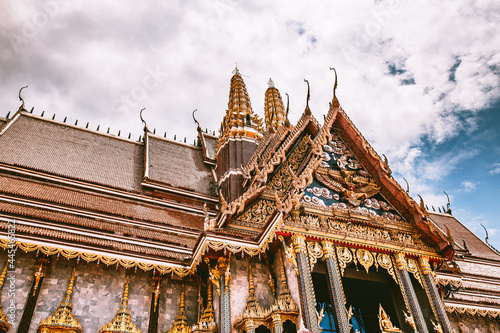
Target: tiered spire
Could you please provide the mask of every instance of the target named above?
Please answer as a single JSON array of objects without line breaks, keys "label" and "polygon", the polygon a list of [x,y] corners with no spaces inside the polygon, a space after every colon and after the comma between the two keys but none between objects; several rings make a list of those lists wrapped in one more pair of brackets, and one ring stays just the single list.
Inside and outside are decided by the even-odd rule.
[{"label": "tiered spire", "polygon": [[281,313],[289,313],[298,314],[298,308],[293,299],[287,283],[287,281],[285,273],[283,260],[280,255],[281,264],[280,269],[280,290],[276,299],[274,303],[271,308],[271,311]]},{"label": "tiered spire", "polygon": [[246,305],[243,313],[237,321],[236,325],[246,320],[253,319],[265,319],[266,313],[259,303],[256,297],[255,292],[255,287],[254,285],[251,265],[249,262],[249,295],[247,299]]},{"label": "tiered spire", "polygon": [[48,333],[56,331],[63,333],[81,333],[83,330],[82,326],[72,313],[72,304],[71,302],[75,277],[75,270],[74,268],[72,274],[64,299],[53,315],[48,317],[39,324],[37,331],[37,333]]},{"label": "tiered spire", "polygon": [[195,332],[217,332],[217,326],[215,322],[215,312],[213,306],[213,297],[212,286],[209,281],[207,288],[207,304],[201,315],[199,322],[195,326],[193,330]]},{"label": "tiered spire", "polygon": [[277,128],[285,122],[286,116],[284,105],[279,91],[274,85],[273,79],[269,79],[268,86],[269,86],[265,94],[265,106],[264,104],[265,117],[266,129],[269,130],[272,128]]},{"label": "tiered spire", "polygon": [[123,294],[121,307],[114,319],[99,330],[99,333],[139,333],[141,332],[132,322],[128,307],[129,283],[129,276],[127,275],[126,283]]},{"label": "tiered spire", "polygon": [[188,322],[185,309],[185,287],[183,283],[182,285],[181,298],[180,300],[179,313],[174,322],[172,328],[166,333],[188,333],[192,332],[192,330],[190,326],[189,327],[187,322]]},{"label": "tiered spire", "polygon": [[6,316],[3,312],[2,310],[1,293],[2,288],[6,277],[8,265],[8,260],[0,276],[0,332],[2,333],[7,332],[10,326],[11,326]]},{"label": "tiered spire", "polygon": [[239,137],[244,136],[246,137],[260,139],[262,130],[262,121],[260,117],[253,112],[249,96],[247,91],[246,86],[238,69],[236,68],[233,72],[233,76],[231,80],[228,108],[221,127],[219,143],[223,142],[229,137]]}]

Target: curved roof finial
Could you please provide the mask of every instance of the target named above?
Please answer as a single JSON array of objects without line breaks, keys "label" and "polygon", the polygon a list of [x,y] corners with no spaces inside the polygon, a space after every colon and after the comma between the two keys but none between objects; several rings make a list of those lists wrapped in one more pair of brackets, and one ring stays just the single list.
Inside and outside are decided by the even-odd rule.
[{"label": "curved roof finial", "polygon": [[306,102],[306,107],[305,111],[306,115],[310,115],[312,114],[310,109],[308,103],[310,99],[310,85],[308,80],[304,79],[304,82],[306,82],[308,87]]},{"label": "curved roof finial", "polygon": [[443,190],[444,193],[447,197],[448,202],[447,203],[446,211],[445,211],[446,213],[451,215],[452,213],[452,211],[450,205],[451,205],[450,198],[447,193]]},{"label": "curved roof finial", "polygon": [[194,115],[197,110],[196,108],[192,113],[192,116],[194,121],[197,125],[197,129],[201,128],[200,127],[200,125],[198,121],[196,120],[195,115]]},{"label": "curved roof finial", "polygon": [[290,122],[288,118],[289,112],[289,97],[288,93],[285,93],[287,97],[287,104],[285,118],[285,125],[286,127],[290,127]]},{"label": "curved roof finial", "polygon": [[481,223],[480,224],[483,228],[484,229],[486,234],[485,241],[489,246],[488,238],[489,239],[488,231],[487,230],[485,226]]},{"label": "curved roof finial", "polygon": [[409,194],[409,184],[405,177],[403,177],[404,181],[405,181],[407,186],[406,193]]},{"label": "curved roof finial", "polygon": [[147,126],[147,124],[142,115],[143,111],[147,108],[144,107],[144,108],[140,110],[140,118],[142,122],[144,125],[144,132],[149,132],[149,130]]},{"label": "curved roof finial", "polygon": [[24,105],[25,107],[25,102],[21,95],[22,90],[28,87],[28,85],[21,87],[18,94],[19,96],[19,100],[22,101],[22,105],[19,108],[19,110],[25,110]]},{"label": "curved roof finial", "polygon": [[337,80],[337,73],[335,68],[331,67],[330,66],[330,70],[333,70],[335,73],[335,81],[333,89],[333,96],[332,103],[335,107],[339,107],[340,105],[340,104],[336,96]]}]

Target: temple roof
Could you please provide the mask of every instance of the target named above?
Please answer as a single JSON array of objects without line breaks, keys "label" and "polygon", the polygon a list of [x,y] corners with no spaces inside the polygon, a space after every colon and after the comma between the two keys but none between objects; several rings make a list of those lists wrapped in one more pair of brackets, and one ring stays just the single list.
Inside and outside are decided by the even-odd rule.
[{"label": "temple roof", "polygon": [[161,182],[174,187],[181,188],[208,195],[213,195],[210,191],[210,182],[213,181],[213,177],[210,166],[204,163],[203,153],[201,148],[187,145],[165,139],[148,134],[148,144],[149,180],[154,181]]},{"label": "temple roof", "polygon": [[22,111],[17,119],[12,119],[10,125],[4,133],[0,135],[0,163],[20,166],[57,175],[135,192],[140,191],[141,187],[143,158],[143,146],[139,143],[125,140],[106,134],[94,132],[70,125],[38,117]]},{"label": "temple roof", "polygon": [[455,243],[454,247],[458,250],[467,250],[472,256],[494,260],[500,260],[500,255],[492,249],[482,240],[457,219],[453,215],[434,213],[429,213],[431,218],[445,233],[448,228]]}]

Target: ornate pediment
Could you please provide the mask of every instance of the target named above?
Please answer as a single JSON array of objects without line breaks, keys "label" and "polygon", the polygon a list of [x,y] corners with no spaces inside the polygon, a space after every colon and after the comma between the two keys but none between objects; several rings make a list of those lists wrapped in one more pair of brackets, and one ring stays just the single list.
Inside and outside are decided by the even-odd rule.
[{"label": "ornate pediment", "polygon": [[334,210],[357,213],[361,215],[372,216],[379,220],[396,221],[404,221],[404,219],[400,214],[383,196],[380,192],[381,188],[339,136],[335,130],[331,130],[331,140],[323,146],[322,160],[319,166],[314,173],[314,179],[310,185],[305,189],[305,194],[301,201],[311,206],[324,207],[329,207]]}]

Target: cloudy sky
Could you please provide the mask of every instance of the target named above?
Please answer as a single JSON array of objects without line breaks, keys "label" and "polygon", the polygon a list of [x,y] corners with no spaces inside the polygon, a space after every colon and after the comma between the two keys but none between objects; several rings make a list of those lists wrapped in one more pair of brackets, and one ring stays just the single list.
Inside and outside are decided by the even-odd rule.
[{"label": "cloudy sky", "polygon": [[138,110],[147,107],[144,116],[150,127],[170,138],[193,141],[197,133],[190,112],[198,108],[197,117],[202,127],[217,131],[227,106],[230,79],[236,63],[245,80],[254,111],[263,115],[264,94],[270,77],[283,95],[290,94],[290,120],[295,123],[305,107],[306,87],[302,79],[307,78],[311,85],[311,110],[320,121],[328,109],[334,76],[329,67],[335,67],[339,75],[338,97],[343,108],[378,152],[387,155],[396,179],[405,187],[403,176],[408,180],[412,197],[421,194],[429,208],[446,205],[445,189],[450,196],[453,214],[484,239],[481,223],[488,229],[491,243],[500,250],[500,220],[497,210],[500,193],[500,35],[500,1],[296,1],[292,3],[285,1],[80,1],[76,0],[14,1],[0,0],[0,114],[4,116],[20,106],[17,96],[19,87],[30,84],[23,94],[28,108],[59,120],[68,117],[68,122],[97,127],[137,139],[142,129]]}]

